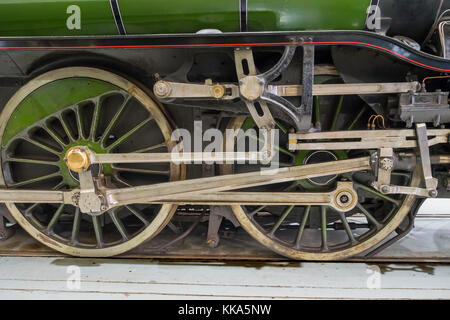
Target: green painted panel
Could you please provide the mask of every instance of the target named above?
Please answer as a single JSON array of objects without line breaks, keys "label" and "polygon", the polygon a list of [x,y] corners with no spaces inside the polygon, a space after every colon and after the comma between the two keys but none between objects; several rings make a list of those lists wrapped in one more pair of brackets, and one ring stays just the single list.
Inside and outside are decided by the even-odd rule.
[{"label": "green painted panel", "polygon": [[249,13],[248,18],[249,31],[265,31],[269,30],[278,31],[311,30],[354,30],[363,29],[366,18],[366,11],[370,4],[370,0],[278,0],[274,1],[260,0],[248,0]]},{"label": "green painted panel", "polygon": [[[0,0],[0,36],[85,35],[113,35],[118,33],[109,0]],[[124,25],[128,34],[192,33],[204,29],[218,29],[224,32],[236,32],[240,30],[240,0],[118,0]],[[248,19],[249,31],[321,30],[343,30],[362,29],[365,23],[366,13],[370,0],[248,0]],[[67,13],[67,9],[74,4],[80,8],[80,29],[69,29],[66,22],[73,13]]]},{"label": "green painted panel", "polygon": [[239,0],[154,0],[150,1],[146,0],[119,0],[120,8],[125,27],[128,34],[160,33],[192,33],[204,29],[218,29],[224,32],[236,32],[240,30]]},{"label": "green painted panel", "polygon": [[[0,0],[0,36],[47,36],[58,35],[62,36],[75,35],[117,35],[118,33],[109,0],[4,0]],[[68,7],[72,5],[77,5],[80,9],[80,29],[74,29],[70,30],[67,25],[67,21],[72,15],[73,11],[67,12]],[[75,20],[68,20],[72,22]]]},{"label": "green painted panel", "polygon": [[109,83],[98,80],[83,78],[68,78],[50,83],[39,88],[26,97],[17,107],[10,118],[7,125],[3,136],[2,145],[5,146],[13,137],[38,121],[64,108],[85,100],[91,98],[98,96],[104,93],[120,89]]}]

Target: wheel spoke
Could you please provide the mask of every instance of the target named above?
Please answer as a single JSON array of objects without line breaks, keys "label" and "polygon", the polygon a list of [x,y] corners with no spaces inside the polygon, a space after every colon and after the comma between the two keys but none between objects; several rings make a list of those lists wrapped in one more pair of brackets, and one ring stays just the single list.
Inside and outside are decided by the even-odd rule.
[{"label": "wheel spoke", "polygon": [[322,250],[324,251],[328,251],[327,231],[327,207],[323,206],[321,206],[321,228],[322,246]]},{"label": "wheel spoke", "polygon": [[63,116],[61,114],[59,118],[58,118],[64,130],[70,141],[72,141],[72,142],[76,140],[72,133],[72,132],[65,120]]},{"label": "wheel spoke", "polygon": [[81,212],[79,208],[76,208],[74,216],[73,227],[72,225],[71,243],[73,244],[77,244],[78,242],[79,232],[81,221]]},{"label": "wheel spoke", "polygon": [[338,213],[343,224],[345,230],[347,234],[352,245],[356,244],[357,242],[355,239],[350,226],[346,218],[345,213],[341,212],[338,212]]},{"label": "wheel spoke", "polygon": [[35,159],[17,158],[8,158],[4,161],[7,162],[25,163],[32,164],[39,164],[46,165],[59,166],[59,163],[56,161],[39,160]]},{"label": "wheel spoke", "polygon": [[148,147],[141,149],[139,149],[132,152],[134,153],[144,153],[155,150],[162,148],[167,148],[167,146],[165,142],[162,143]]},{"label": "wheel spoke", "polygon": [[288,131],[279,121],[275,120],[276,127],[277,127],[281,130],[283,134],[287,134],[288,132]]},{"label": "wheel spoke", "polygon": [[114,173],[114,179],[118,182],[122,184],[127,187],[133,187],[133,185],[129,183],[120,177],[117,173],[117,171],[115,175]]},{"label": "wheel spoke", "polygon": [[51,220],[48,225],[46,230],[48,234],[49,233],[52,232],[53,228],[58,221],[60,217],[63,212],[65,205],[66,204],[61,204],[56,211],[53,216]]},{"label": "wheel spoke", "polygon": [[382,228],[382,225],[375,219],[371,213],[367,210],[359,203],[356,204],[357,208],[361,211],[371,223],[375,225],[376,229],[378,230]]},{"label": "wheel spoke", "polygon": [[149,221],[138,211],[132,207],[130,206],[126,206],[127,209],[147,226],[149,223]]},{"label": "wheel spoke", "polygon": [[115,127],[116,123],[122,114],[129,101],[131,100],[131,96],[127,96],[129,97],[126,97],[119,109],[113,117],[107,127],[103,133],[102,137],[100,141],[101,145],[104,146],[106,141],[106,139],[108,139],[110,133],[113,128]]},{"label": "wheel spoke", "polygon": [[345,96],[340,96],[338,104],[336,108],[332,123],[331,128],[330,126],[330,131],[335,131],[339,117],[342,108],[344,97]]},{"label": "wheel spoke", "polygon": [[66,145],[66,144],[57,133],[46,125],[42,127],[63,149]]},{"label": "wheel spoke", "polygon": [[152,120],[154,119],[151,117],[150,117],[141,122],[129,131],[123,135],[106,148],[106,150],[110,152],[111,151],[113,150],[128,139],[129,138],[140,129]]},{"label": "wheel spoke", "polygon": [[170,221],[167,225],[168,228],[175,234],[180,234],[181,232],[181,230],[171,222]]},{"label": "wheel spoke", "polygon": [[273,162],[270,162],[271,165],[279,168],[292,167],[293,163],[281,162],[271,161]]},{"label": "wheel spoke", "polygon": [[301,245],[301,241],[305,228],[307,222],[310,214],[311,206],[307,206],[304,213],[301,224],[299,228],[297,236],[295,242],[295,247],[299,249]]},{"label": "wheel spoke", "polygon": [[78,133],[78,137],[82,139],[85,139],[83,127],[83,121],[81,111],[81,106],[78,106],[75,111],[76,117],[77,127]]},{"label": "wheel spoke", "polygon": [[66,185],[65,181],[64,180],[60,182],[54,187],[53,186],[53,190],[58,190],[62,187]]},{"label": "wheel spoke", "polygon": [[383,200],[389,201],[390,202],[394,204],[395,206],[400,207],[401,205],[401,201],[398,201],[390,197],[379,192],[372,188],[361,184],[357,184],[358,187],[366,191]]},{"label": "wheel spoke", "polygon": [[100,218],[99,216],[92,216],[92,221],[94,229],[95,235],[97,242],[97,246],[98,248],[102,248],[104,244],[103,239],[103,233]]},{"label": "wheel spoke", "polygon": [[366,110],[367,105],[364,105],[360,112],[358,114],[355,118],[351,123],[347,129],[348,130],[352,130],[362,116]]},{"label": "wheel spoke", "polygon": [[122,167],[112,166],[113,169],[120,172],[124,172],[139,173],[145,174],[158,175],[169,176],[170,174],[170,170],[160,170],[142,169],[134,168]]},{"label": "wheel spoke", "polygon": [[31,179],[20,182],[10,185],[11,188],[17,188],[34,183],[43,181],[56,177],[60,176],[60,174],[59,172],[55,172],[55,173]]},{"label": "wheel spoke", "polygon": [[115,210],[111,210],[107,212],[111,218],[111,219],[121,235],[124,241],[127,241],[128,239],[128,235],[126,230],[122,222],[118,216],[117,211]]},{"label": "wheel spoke", "polygon": [[292,206],[289,206],[284,210],[279,219],[268,234],[269,236],[273,236],[276,231],[281,225],[290,213],[291,213],[295,206],[291,205]]},{"label": "wheel spoke", "polygon": [[[28,218],[35,220],[35,219],[32,214],[33,210],[42,204],[40,203],[34,203],[26,209],[24,210],[23,215]],[[65,184],[62,182],[56,186],[53,188],[51,189],[56,190],[57,190],[60,184]],[[49,225],[52,224],[52,220],[49,224]],[[55,216],[53,216],[53,220],[55,217]],[[54,214],[56,215],[56,213]],[[47,228],[48,230],[48,227]]]},{"label": "wheel spoke", "polygon": [[56,155],[58,156],[60,155],[60,151],[54,149],[39,142],[30,138],[27,138],[26,141],[46,151]]},{"label": "wheel spoke", "polygon": [[91,141],[95,141],[96,139],[97,130],[100,120],[100,103],[99,99],[97,99],[95,104],[92,121],[91,122],[91,126],[90,131],[89,138]]},{"label": "wheel spoke", "polygon": [[[278,145],[274,145],[273,148],[273,149],[293,158],[295,157],[294,154],[289,151],[289,150]],[[262,139],[253,135],[248,135],[248,137],[256,141],[261,143],[265,143],[264,139]]]},{"label": "wheel spoke", "polygon": [[32,215],[32,211],[39,205],[40,205],[39,203],[35,203],[33,204],[24,211],[24,216],[29,217]]},{"label": "wheel spoke", "polygon": [[267,207],[268,206],[263,205],[265,206],[260,206],[256,208],[258,209],[256,209],[251,212],[247,214],[252,220],[254,216],[259,212]]}]

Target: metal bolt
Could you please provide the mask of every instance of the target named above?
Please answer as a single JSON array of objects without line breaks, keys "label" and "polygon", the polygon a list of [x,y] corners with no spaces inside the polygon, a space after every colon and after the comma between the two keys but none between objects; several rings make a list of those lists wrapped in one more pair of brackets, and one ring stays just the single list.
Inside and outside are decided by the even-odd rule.
[{"label": "metal bolt", "polygon": [[262,156],[264,161],[265,161],[269,160],[271,156],[271,152],[268,150],[267,150],[263,152]]},{"label": "metal bolt", "polygon": [[383,186],[381,189],[382,193],[388,193],[390,190],[389,186]]},{"label": "metal bolt", "polygon": [[429,193],[430,197],[434,197],[433,198],[437,197],[438,193],[437,190],[430,190]]},{"label": "metal bolt", "polygon": [[161,97],[165,97],[169,95],[171,90],[170,85],[167,83],[163,81],[159,81],[155,84],[154,89],[154,91],[157,96]]},{"label": "metal bolt", "polygon": [[347,195],[343,195],[340,197],[340,201],[344,204],[348,203],[349,201],[349,197]]},{"label": "metal bolt", "polygon": [[80,204],[79,203],[80,195],[79,193],[75,193],[71,198],[72,202],[76,205]]},{"label": "metal bolt", "polygon": [[207,243],[210,248],[216,248],[218,246],[218,242],[215,240],[208,240]]},{"label": "metal bolt", "polygon": [[221,85],[214,85],[212,89],[212,93],[214,98],[218,99],[222,98],[225,94],[225,88]]},{"label": "metal bolt", "polygon": [[89,168],[90,164],[90,160],[89,156],[87,152],[88,149],[84,147],[80,147],[76,146],[71,148],[66,152],[65,157],[67,166],[71,171],[80,173],[85,170]]}]

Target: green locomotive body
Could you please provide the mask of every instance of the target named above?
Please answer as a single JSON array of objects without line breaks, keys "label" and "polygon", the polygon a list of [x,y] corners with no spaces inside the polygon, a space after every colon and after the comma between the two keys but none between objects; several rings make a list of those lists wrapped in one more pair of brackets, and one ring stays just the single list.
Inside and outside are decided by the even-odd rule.
[{"label": "green locomotive body", "polygon": [[[241,0],[193,0],[189,1],[175,0],[168,1],[160,0],[124,0],[116,1],[117,11],[113,11],[110,0],[92,0],[74,1],[68,0],[46,1],[14,1],[0,0],[0,36],[41,36],[116,35],[121,33],[117,28],[115,14],[119,14],[126,34],[147,34],[194,33],[203,29],[217,29],[223,32],[241,32]],[[370,1],[366,0],[294,0],[272,1],[250,0],[246,3],[247,31],[327,30],[359,30],[363,29]],[[81,23],[80,27],[68,29],[67,24],[73,14],[79,9]]]}]

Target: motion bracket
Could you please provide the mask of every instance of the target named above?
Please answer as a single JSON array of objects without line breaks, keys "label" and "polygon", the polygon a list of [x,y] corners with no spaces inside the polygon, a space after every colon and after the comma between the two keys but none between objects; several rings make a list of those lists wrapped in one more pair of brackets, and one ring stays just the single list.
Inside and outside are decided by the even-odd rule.
[{"label": "motion bracket", "polygon": [[[431,161],[429,150],[428,136],[426,124],[420,123],[416,125],[417,143],[420,155],[422,171],[425,183],[425,188],[417,188],[389,185],[388,181],[385,176],[379,174],[377,185],[383,194],[410,194],[423,197],[437,197],[438,193],[437,188],[439,181],[432,176]],[[388,158],[383,158],[383,148],[380,151],[380,167],[383,167],[381,161]]]}]

